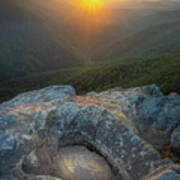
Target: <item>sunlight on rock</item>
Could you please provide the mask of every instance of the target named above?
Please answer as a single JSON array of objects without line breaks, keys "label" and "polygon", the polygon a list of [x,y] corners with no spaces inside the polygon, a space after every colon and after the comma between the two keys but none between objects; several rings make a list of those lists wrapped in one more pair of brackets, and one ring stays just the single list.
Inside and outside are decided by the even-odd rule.
[{"label": "sunlight on rock", "polygon": [[79,179],[88,180],[95,180],[93,179],[100,180],[112,180],[113,176],[110,168],[104,158],[94,152],[89,151],[87,148],[79,146],[70,146],[61,149],[59,155],[59,168],[62,179],[69,180],[81,180]]}]

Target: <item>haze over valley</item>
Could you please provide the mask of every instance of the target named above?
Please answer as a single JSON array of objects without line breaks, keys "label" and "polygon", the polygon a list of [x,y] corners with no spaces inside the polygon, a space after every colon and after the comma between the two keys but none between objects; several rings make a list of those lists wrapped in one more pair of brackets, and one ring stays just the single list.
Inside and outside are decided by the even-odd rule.
[{"label": "haze over valley", "polygon": [[[160,65],[164,58],[164,63],[168,65],[175,63],[178,67],[180,63],[179,57],[180,49],[180,2],[177,0],[156,0],[116,0],[112,1],[106,0],[102,1],[98,0],[93,5],[91,0],[86,1],[82,0],[20,0],[2,0],[0,3],[0,23],[1,27],[0,32],[0,82],[2,85],[0,89],[0,99],[5,100],[19,93],[27,90],[39,88],[53,84],[75,84],[80,93],[84,93],[91,90],[97,90],[106,89],[107,87],[124,86],[120,78],[124,72],[131,74],[131,62],[138,69],[138,63],[154,62],[156,58],[157,66],[164,67]],[[155,83],[159,85],[165,93],[169,93],[173,91],[179,92],[180,86],[165,89],[162,81],[155,78],[150,81],[145,78],[143,82],[129,83],[126,87],[150,83]],[[122,65],[124,70],[120,70],[116,73],[117,80],[109,80],[104,74],[104,69],[108,68],[107,72],[112,73],[117,71],[113,68],[117,65],[120,69]],[[176,79],[175,84],[179,83],[179,72],[172,76]],[[92,80],[98,77],[102,78],[99,85]],[[155,70],[152,66],[151,73],[153,74]],[[145,71],[141,69],[141,77]],[[77,81],[83,81],[80,85]],[[91,71],[97,71],[92,74]],[[88,79],[84,79],[87,75]],[[18,87],[14,84],[19,84]],[[172,59],[171,61],[166,59]]]}]

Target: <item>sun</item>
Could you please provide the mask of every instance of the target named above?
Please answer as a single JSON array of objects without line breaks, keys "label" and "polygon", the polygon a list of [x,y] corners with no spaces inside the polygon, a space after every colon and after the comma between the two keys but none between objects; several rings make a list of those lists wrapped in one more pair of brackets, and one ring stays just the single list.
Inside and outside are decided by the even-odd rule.
[{"label": "sun", "polygon": [[78,4],[81,9],[81,10],[92,13],[95,13],[101,10],[104,6],[103,0],[78,0]]}]

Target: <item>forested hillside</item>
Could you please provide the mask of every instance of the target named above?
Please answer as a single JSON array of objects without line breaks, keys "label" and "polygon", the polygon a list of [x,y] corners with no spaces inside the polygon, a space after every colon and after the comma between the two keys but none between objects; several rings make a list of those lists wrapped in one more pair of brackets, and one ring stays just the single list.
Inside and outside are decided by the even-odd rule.
[{"label": "forested hillside", "polygon": [[119,86],[125,88],[146,85],[156,83],[166,95],[172,92],[176,92],[180,93],[180,55],[175,56],[164,56],[152,59],[148,59],[144,60],[141,59],[134,62],[126,62],[114,65],[109,65],[96,67],[82,68],[77,68],[67,69],[46,73],[35,74],[30,76],[9,81],[1,84],[0,93],[1,100],[6,100],[14,96],[19,93],[48,86],[54,84],[61,84],[70,85],[74,86],[79,94],[85,93],[91,91],[100,91],[114,87]]},{"label": "forested hillside", "polygon": [[1,81],[26,75],[30,73],[38,72],[47,71],[55,69],[64,68],[83,65],[87,59],[81,52],[72,46],[67,44],[61,39],[60,35],[54,32],[53,28],[44,23],[42,19],[26,9],[20,8],[13,3],[9,0],[5,1],[0,1],[0,26],[1,24],[0,33],[0,81]]},{"label": "forested hillside", "polygon": [[60,0],[50,0],[46,1],[42,0],[2,0],[0,3],[0,66],[0,100],[3,101],[12,97],[19,93],[29,90],[37,89],[54,84],[68,84],[72,85],[77,89],[78,93],[84,93],[93,90],[101,90],[116,86],[129,87],[155,83],[160,86],[164,93],[169,93],[173,91],[179,92],[179,72],[180,52],[180,10],[175,5],[169,1],[164,2],[154,2],[135,4],[126,6],[116,5],[106,7],[105,12],[99,12],[97,16],[91,16],[91,14],[81,12],[76,9],[72,1]]},{"label": "forested hillside", "polygon": [[149,27],[153,25],[164,24],[176,22],[180,20],[180,11],[179,9],[177,10],[173,10],[169,11],[171,10],[162,11],[145,16],[142,18],[136,21],[134,25],[136,25],[137,29],[139,26],[141,30],[142,28],[142,26],[147,27]]},{"label": "forested hillside", "polygon": [[24,8],[28,8],[31,12],[36,13],[39,17],[43,19],[44,24],[49,27],[53,27],[56,33],[65,41],[79,49],[85,53],[94,61],[96,61],[101,53],[104,49],[104,46],[108,46],[117,41],[126,38],[131,35],[133,35],[145,29],[145,28],[160,24],[165,24],[178,21],[180,19],[180,15],[179,10],[172,10],[172,8],[163,7],[163,4],[159,3],[134,3],[134,5],[125,6],[119,5],[111,7],[111,6],[106,7],[104,11],[99,13],[94,18],[93,16],[76,9],[76,4],[72,2],[77,2],[77,0],[68,1],[60,0],[59,1],[55,0],[46,1],[40,0],[28,0],[30,1],[23,0],[18,5],[17,0],[13,0],[19,7]]}]

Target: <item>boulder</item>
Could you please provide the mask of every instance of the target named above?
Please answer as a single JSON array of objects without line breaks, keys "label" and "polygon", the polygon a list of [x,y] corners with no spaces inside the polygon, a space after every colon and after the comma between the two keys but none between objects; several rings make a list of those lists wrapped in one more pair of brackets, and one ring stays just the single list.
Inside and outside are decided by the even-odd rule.
[{"label": "boulder", "polygon": [[167,169],[158,171],[149,177],[148,177],[144,180],[180,180],[180,166],[176,165],[172,165],[174,166],[171,166],[168,168]]},{"label": "boulder", "polygon": [[[84,178],[84,174],[89,174],[89,179],[93,173],[93,179],[102,179],[98,172],[110,172],[108,173],[103,173],[103,179],[115,180],[142,180],[148,177],[153,178],[155,170],[160,170],[164,173],[173,173],[178,176],[179,171],[171,168],[175,164],[170,160],[164,160],[160,155],[152,146],[157,145],[162,147],[170,143],[171,134],[180,124],[180,104],[179,97],[169,96],[164,96],[156,85],[128,89],[116,88],[99,93],[91,93],[84,96],[76,96],[74,88],[67,86],[51,86],[43,89],[21,94],[11,100],[0,105],[0,180],[57,180],[65,178],[70,178],[76,180]],[[83,153],[77,154],[78,151]],[[87,160],[88,156],[91,159]],[[162,176],[155,176],[159,178]],[[72,174],[72,177],[68,176]]]},{"label": "boulder", "polygon": [[167,146],[170,144],[171,134],[174,129],[180,125],[180,98],[178,97],[163,96],[161,97],[143,97],[139,98],[142,100],[137,100],[136,110],[135,111],[135,115],[133,119],[134,124],[136,127],[140,136],[152,144],[156,146],[161,146],[159,147]]},{"label": "boulder", "polygon": [[4,103],[0,105],[0,161],[1,159],[0,166],[0,175],[5,171],[6,172],[16,165],[19,160],[23,155],[32,151],[36,145],[39,140],[43,139],[47,116],[50,111],[55,108],[56,101],[62,101],[70,99],[75,97],[75,92],[73,88],[69,86],[52,86],[47,88],[36,91],[25,93],[20,95],[16,97],[12,100]]},{"label": "boulder", "polygon": [[174,130],[171,136],[171,146],[175,154],[180,158],[180,126]]},{"label": "boulder", "polygon": [[174,129],[180,125],[180,96],[164,96],[160,91],[158,87],[154,85],[149,85],[151,86],[139,87],[131,89],[121,90],[117,90],[117,88],[114,90],[109,90],[101,93],[95,96],[99,100],[103,100],[104,104],[109,109],[115,111],[119,114],[123,115],[126,119],[125,125],[129,124],[129,128],[133,129],[136,134],[153,145],[155,146],[164,147],[170,144],[171,134]]}]

